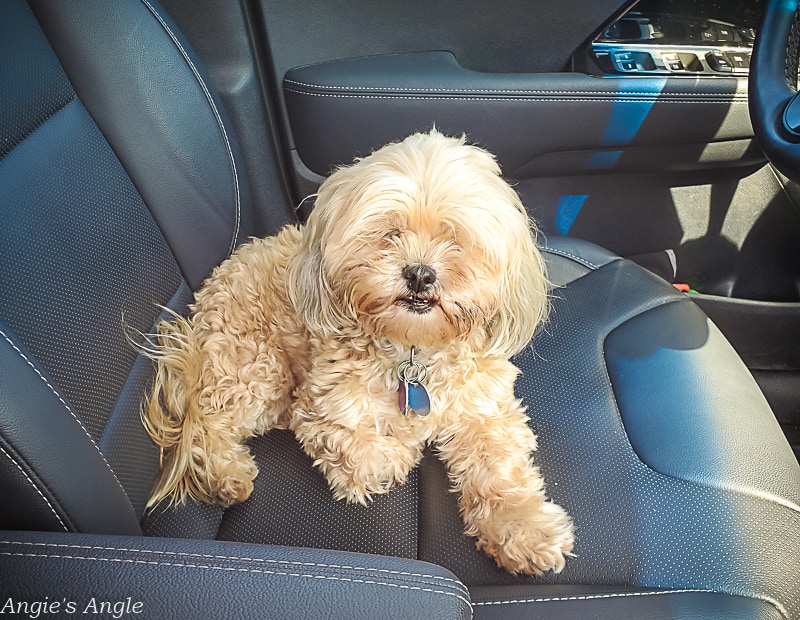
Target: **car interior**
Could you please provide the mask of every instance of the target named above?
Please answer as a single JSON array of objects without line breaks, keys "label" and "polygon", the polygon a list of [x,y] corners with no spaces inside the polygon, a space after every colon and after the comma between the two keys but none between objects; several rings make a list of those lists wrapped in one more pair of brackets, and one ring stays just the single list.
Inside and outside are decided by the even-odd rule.
[{"label": "car interior", "polygon": [[[499,6],[473,0],[383,2],[310,0],[4,0],[0,16],[0,613],[33,618],[86,613],[115,618],[800,618],[800,71],[800,13],[797,0],[509,0]],[[514,363],[523,371],[515,386],[539,439],[535,459],[547,482],[548,495],[574,517],[576,554],[559,574],[514,575],[500,569],[465,535],[447,471],[431,448],[405,484],[363,506],[334,501],[326,482],[289,430],[273,430],[249,442],[260,470],[251,499],[228,508],[201,503],[144,508],[159,468],[159,452],[141,425],[141,404],[153,381],[153,363],[137,351],[137,340],[174,312],[185,313],[206,277],[241,244],[307,218],[320,183],[335,169],[388,143],[434,127],[492,151],[538,226],[552,288],[550,318]]]}]

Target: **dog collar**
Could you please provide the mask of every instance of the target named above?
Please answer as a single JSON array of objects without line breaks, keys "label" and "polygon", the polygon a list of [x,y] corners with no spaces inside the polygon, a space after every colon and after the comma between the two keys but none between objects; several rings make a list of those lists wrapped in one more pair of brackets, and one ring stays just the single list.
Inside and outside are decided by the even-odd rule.
[{"label": "dog collar", "polygon": [[427,416],[430,412],[430,398],[424,383],[428,375],[427,367],[414,359],[415,347],[411,346],[409,360],[404,361],[397,367],[397,375],[399,380],[398,393],[398,407],[405,416],[413,413],[421,417]]}]

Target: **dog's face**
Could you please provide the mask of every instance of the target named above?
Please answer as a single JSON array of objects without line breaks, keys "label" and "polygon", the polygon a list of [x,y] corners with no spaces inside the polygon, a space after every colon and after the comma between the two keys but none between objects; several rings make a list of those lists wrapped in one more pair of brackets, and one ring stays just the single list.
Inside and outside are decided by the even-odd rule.
[{"label": "dog's face", "polygon": [[547,286],[540,255],[535,247],[530,224],[516,193],[502,178],[494,158],[484,150],[435,132],[416,134],[399,143],[389,145],[348,167],[339,169],[323,183],[303,235],[307,254],[296,272],[297,297],[309,328],[331,335],[347,333],[354,324],[378,338],[408,345],[435,348],[456,339],[475,338],[476,345],[509,356],[526,345],[546,308]]}]

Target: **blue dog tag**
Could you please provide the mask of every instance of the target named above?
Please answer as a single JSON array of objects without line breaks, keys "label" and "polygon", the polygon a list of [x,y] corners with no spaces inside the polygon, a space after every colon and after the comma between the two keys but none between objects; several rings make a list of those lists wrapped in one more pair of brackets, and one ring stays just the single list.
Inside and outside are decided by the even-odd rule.
[{"label": "blue dog tag", "polygon": [[418,415],[423,417],[428,415],[430,412],[430,400],[429,395],[425,387],[421,384],[409,383],[407,387],[408,401],[408,406]]},{"label": "blue dog tag", "polygon": [[398,406],[405,415],[409,415],[412,412],[421,417],[427,416],[430,412],[430,400],[429,395],[425,387],[421,384],[401,381],[398,390]]}]

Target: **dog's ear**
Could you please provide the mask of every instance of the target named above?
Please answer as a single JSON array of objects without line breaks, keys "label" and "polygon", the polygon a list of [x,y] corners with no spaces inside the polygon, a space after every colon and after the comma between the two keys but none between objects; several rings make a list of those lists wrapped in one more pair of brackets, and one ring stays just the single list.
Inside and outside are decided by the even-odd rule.
[{"label": "dog's ear", "polygon": [[[548,295],[550,284],[546,276],[544,260],[535,243],[535,229],[526,216],[522,215],[526,225],[509,227],[508,265],[502,277],[496,312],[489,320],[489,340],[488,347],[490,352],[509,357],[522,351],[530,342],[538,326],[546,320],[549,308],[549,300]],[[523,214],[525,208],[519,205]]]},{"label": "dog's ear", "polygon": [[292,258],[287,266],[287,291],[290,299],[296,310],[300,313],[307,328],[314,333],[326,337],[331,337],[341,333],[343,328],[353,323],[341,310],[336,300],[336,296],[326,274],[322,248],[322,226],[316,217],[311,217],[303,230],[302,250]]}]

